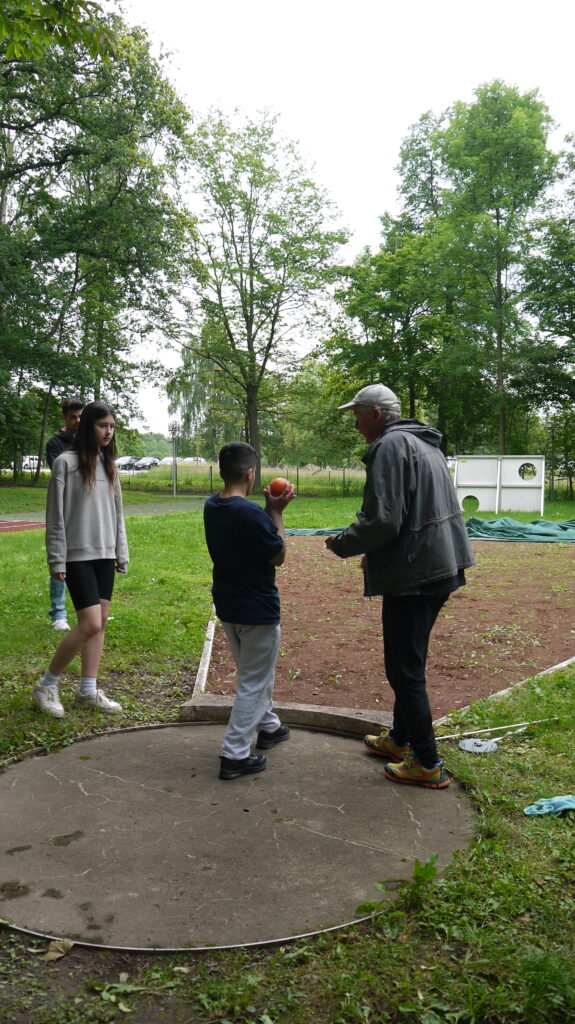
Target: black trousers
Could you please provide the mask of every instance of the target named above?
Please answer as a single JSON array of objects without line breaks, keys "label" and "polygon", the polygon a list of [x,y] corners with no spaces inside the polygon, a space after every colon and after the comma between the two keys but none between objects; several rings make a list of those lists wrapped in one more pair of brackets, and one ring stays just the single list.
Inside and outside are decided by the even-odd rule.
[{"label": "black trousers", "polygon": [[439,595],[396,596],[386,595],[383,600],[382,615],[385,668],[388,680],[394,692],[393,733],[395,742],[400,746],[410,743],[416,755],[425,767],[431,767],[439,760],[432,723],[432,717],[426,687],[425,669],[431,631],[439,613],[449,595]]}]

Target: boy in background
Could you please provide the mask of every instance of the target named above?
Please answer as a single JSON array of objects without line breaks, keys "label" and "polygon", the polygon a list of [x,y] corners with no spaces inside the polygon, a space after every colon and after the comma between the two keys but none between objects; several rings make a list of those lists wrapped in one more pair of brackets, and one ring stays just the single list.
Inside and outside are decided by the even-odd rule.
[{"label": "boy in background", "polygon": [[210,497],[204,506],[204,521],[207,546],[213,562],[213,600],[237,667],[236,696],[225,735],[220,758],[220,779],[231,779],[263,771],[267,760],[263,754],[250,754],[253,731],[258,731],[257,750],[268,749],[289,738],[289,728],[281,724],[272,704],[275,666],[280,644],[280,602],[275,580],[275,569],[285,560],[285,535],[282,512],[295,495],[293,485],[287,485],[282,494],[274,498],[265,487],[265,509],[247,499],[253,488],[258,454],[253,447],[243,442],[230,442],[219,451],[219,469],[224,485],[223,491]]}]

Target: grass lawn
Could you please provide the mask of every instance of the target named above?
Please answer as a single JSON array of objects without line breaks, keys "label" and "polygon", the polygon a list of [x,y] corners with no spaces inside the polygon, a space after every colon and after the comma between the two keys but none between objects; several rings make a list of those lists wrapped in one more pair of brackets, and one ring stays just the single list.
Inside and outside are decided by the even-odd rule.
[{"label": "grass lawn", "polygon": [[[98,1024],[126,1019],[136,1024],[312,1024],[389,1024],[564,1024],[575,1017],[575,815],[526,817],[522,810],[541,797],[575,793],[575,668],[534,680],[502,697],[482,700],[454,716],[443,732],[558,716],[559,721],[541,724],[501,743],[497,753],[483,756],[463,753],[453,741],[441,745],[449,770],[467,790],[477,809],[477,832],[468,850],[458,854],[442,879],[434,879],[432,869],[416,872],[413,883],[397,895],[384,914],[357,928],[279,947],[198,954],[141,954],[97,953],[80,948],[52,964],[39,959],[47,944],[3,929],[0,953],[0,1020],[16,1024]],[[128,576],[118,578],[101,674],[102,684],[125,705],[114,725],[174,721],[180,701],[191,693],[210,607],[210,571],[199,512],[127,519],[132,561]],[[52,749],[110,723],[102,717],[70,711],[64,721],[45,719],[30,709],[29,692],[54,647],[56,638],[47,625],[48,581],[41,531],[0,535],[0,582],[5,628],[0,637],[0,732],[4,759],[38,746]],[[295,501],[285,516],[291,527],[334,526],[349,522],[359,502],[355,499]],[[68,706],[73,670],[62,690]],[[558,519],[574,518],[571,506]],[[440,808],[441,793],[428,793]]]},{"label": "grass lawn", "polygon": [[[174,719],[180,699],[190,696],[204,639],[205,627],[211,610],[211,566],[204,543],[201,513],[179,513],[172,516],[128,517],[126,523],[131,556],[130,572],[125,576],[117,576],[112,609],[113,620],[109,623],[100,679],[104,687],[113,690],[126,709],[121,724]],[[30,714],[28,690],[48,663],[58,637],[49,627],[48,575],[45,559],[43,530],[0,535],[0,588],[3,594],[5,621],[10,623],[10,635],[2,634],[0,678],[4,718],[0,738],[0,757],[31,746],[50,745],[90,728],[89,718],[72,710],[62,722]],[[72,664],[69,678],[77,677],[77,663]],[[63,693],[69,688],[65,677]]]},{"label": "grass lawn", "polygon": [[[323,497],[300,497],[290,506],[286,515],[286,525],[293,527],[306,528],[344,525],[352,520],[361,504],[361,497],[357,495],[346,497],[328,495]],[[0,516],[44,509],[46,501],[46,487],[16,486],[6,482],[0,482]],[[124,477],[122,484],[124,505],[133,505],[174,501],[172,495],[144,489],[136,490],[137,478],[131,481]],[[546,501],[544,519],[555,522],[563,522],[575,518],[575,502],[565,501]],[[501,516],[506,515],[521,522],[529,522],[542,518],[535,512],[501,512]],[[463,513],[466,519],[471,515],[477,518],[496,519],[494,512]],[[214,478],[214,490],[222,483],[218,478]],[[257,501],[262,502],[261,497],[255,497]]]}]

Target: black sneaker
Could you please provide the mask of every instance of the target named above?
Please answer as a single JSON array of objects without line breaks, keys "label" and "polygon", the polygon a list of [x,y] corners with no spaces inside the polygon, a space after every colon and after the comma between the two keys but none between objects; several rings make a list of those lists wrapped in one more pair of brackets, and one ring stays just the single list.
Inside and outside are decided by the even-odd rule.
[{"label": "black sneaker", "polygon": [[275,731],[271,733],[263,731],[263,730],[258,733],[258,737],[256,745],[256,749],[269,749],[281,742],[288,739],[291,731],[287,725],[280,725]]},{"label": "black sneaker", "polygon": [[219,779],[234,779],[245,775],[254,774],[263,771],[266,766],[266,759],[264,755],[251,755],[242,759],[233,759],[222,756],[220,758],[221,765],[219,775]]}]

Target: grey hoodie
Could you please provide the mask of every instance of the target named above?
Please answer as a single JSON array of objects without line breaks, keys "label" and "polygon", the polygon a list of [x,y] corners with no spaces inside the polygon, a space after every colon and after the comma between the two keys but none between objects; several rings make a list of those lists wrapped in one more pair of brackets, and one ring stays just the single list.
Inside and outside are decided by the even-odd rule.
[{"label": "grey hoodie", "polygon": [[365,456],[366,478],[362,506],[354,523],[333,538],[333,551],[342,558],[365,553],[365,596],[416,591],[421,586],[452,577],[475,562],[457,498],[444,457],[440,449],[441,433],[415,420],[399,420],[390,423],[370,446]]},{"label": "grey hoodie", "polygon": [[83,561],[99,559],[114,559],[118,568],[125,570],[129,557],[123,517],[121,491],[118,483],[117,490],[111,488],[101,460],[97,461],[94,485],[91,489],[85,489],[78,468],[78,459],[75,452],[65,452],[54,461],[48,488],[46,516],[46,543],[48,564],[52,573],[65,572],[66,561]]}]

